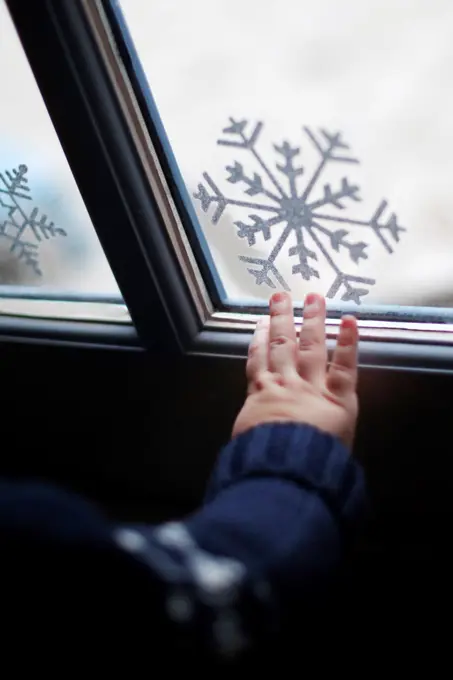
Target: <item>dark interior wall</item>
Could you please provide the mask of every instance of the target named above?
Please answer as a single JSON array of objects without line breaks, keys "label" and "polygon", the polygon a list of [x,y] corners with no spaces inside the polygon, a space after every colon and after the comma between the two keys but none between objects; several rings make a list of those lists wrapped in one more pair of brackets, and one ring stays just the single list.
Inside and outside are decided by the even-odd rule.
[{"label": "dark interior wall", "polygon": [[[234,419],[245,393],[244,362],[238,359],[180,358],[135,352],[3,344],[0,349],[3,384],[1,410],[4,435],[1,459],[3,473],[46,477],[88,495],[119,517],[134,515],[150,517],[160,508],[170,515],[194,507],[201,498],[206,480],[218,450],[227,439]],[[426,511],[438,508],[452,496],[449,448],[452,412],[450,396],[453,378],[447,375],[412,373],[368,369],[361,371],[359,388],[361,408],[355,453],[365,466],[376,513]]]},{"label": "dark interior wall", "polygon": [[16,476],[37,476],[55,481],[98,501],[111,513],[121,518],[133,517],[138,519],[178,513],[192,507],[199,501],[217,450],[226,440],[244,388],[242,372],[238,363],[196,359],[179,359],[140,352],[74,349],[25,345],[3,345],[0,349],[3,359],[3,381],[6,388],[2,395],[1,410],[8,442],[3,451],[1,467],[4,474]]}]

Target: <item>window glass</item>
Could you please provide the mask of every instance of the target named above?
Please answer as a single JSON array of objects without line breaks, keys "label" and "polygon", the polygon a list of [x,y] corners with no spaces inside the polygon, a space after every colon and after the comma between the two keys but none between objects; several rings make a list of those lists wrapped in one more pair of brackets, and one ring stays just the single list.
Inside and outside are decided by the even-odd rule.
[{"label": "window glass", "polygon": [[[63,299],[91,298],[122,301],[119,290],[103,252],[41,96],[4,1],[0,0],[0,60],[2,64],[0,122],[0,297],[19,298],[23,289],[25,298],[31,302],[46,291],[50,297],[58,300],[60,294]],[[15,302],[0,302],[0,312],[14,313]],[[17,305],[20,313],[26,313],[27,305],[22,299]]]},{"label": "window glass", "polygon": [[453,306],[453,67],[453,5],[450,0],[283,0],[153,0],[121,0],[120,4],[170,142],[216,266],[230,299],[266,299],[273,289],[289,288],[300,300],[309,289],[324,292],[334,301],[371,304]]}]

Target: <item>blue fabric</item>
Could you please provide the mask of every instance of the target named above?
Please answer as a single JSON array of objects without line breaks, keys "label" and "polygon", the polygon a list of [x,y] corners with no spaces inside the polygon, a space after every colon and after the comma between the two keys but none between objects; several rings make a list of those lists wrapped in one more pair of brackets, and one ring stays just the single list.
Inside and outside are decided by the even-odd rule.
[{"label": "blue fabric", "polygon": [[[262,425],[232,440],[221,452],[202,509],[184,521],[157,526],[114,526],[84,500],[43,484],[0,482],[0,538],[2,545],[3,577],[15,599],[15,609],[19,598],[27,602],[29,632],[36,627],[58,636],[68,626],[83,618],[84,650],[100,631],[108,632],[110,646],[120,639],[123,648],[144,636],[156,657],[165,652],[167,661],[188,663],[203,658],[212,662],[245,658],[250,651],[277,640],[288,614],[318,603],[339,570],[343,555],[364,512],[365,490],[362,470],[336,438],[308,426],[289,424]],[[64,645],[75,646],[74,638],[66,635]]]}]

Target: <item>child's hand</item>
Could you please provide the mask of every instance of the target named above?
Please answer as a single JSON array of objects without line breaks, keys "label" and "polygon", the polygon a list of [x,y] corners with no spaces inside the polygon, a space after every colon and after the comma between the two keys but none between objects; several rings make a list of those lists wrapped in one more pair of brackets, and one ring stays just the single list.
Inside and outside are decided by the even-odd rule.
[{"label": "child's hand", "polygon": [[358,412],[358,401],[356,393],[358,332],[356,319],[350,315],[343,318],[332,361],[328,369],[325,333],[325,300],[321,295],[309,294],[306,298],[299,344],[296,337],[291,298],[288,293],[277,293],[270,300],[270,320],[266,318],[258,323],[250,348],[247,365],[248,395],[244,405],[236,420],[233,430],[233,437],[259,424],[278,422],[293,422],[311,425],[340,438],[348,447],[352,447]]}]

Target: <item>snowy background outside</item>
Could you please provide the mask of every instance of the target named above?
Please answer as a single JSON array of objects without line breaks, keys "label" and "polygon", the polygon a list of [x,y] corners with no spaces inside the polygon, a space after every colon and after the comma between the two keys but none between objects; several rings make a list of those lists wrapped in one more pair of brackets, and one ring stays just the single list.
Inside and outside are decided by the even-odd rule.
[{"label": "snowy background outside", "polygon": [[[24,53],[4,1],[0,0],[0,60],[2,65],[0,121],[0,284],[40,286],[75,292],[118,293],[118,289],[100,245]],[[13,196],[5,193],[18,176],[14,171],[24,175]],[[30,217],[35,207],[38,208],[34,225],[26,226],[26,218]],[[41,230],[38,223],[45,214],[47,226],[53,223],[53,228]],[[25,227],[21,236],[15,224]],[[29,171],[24,174],[19,168],[25,165]]]},{"label": "snowy background outside", "polygon": [[[260,120],[264,123],[256,148],[283,188],[288,187],[288,175],[275,167],[286,163],[273,146],[287,142],[302,152],[294,158],[295,167],[303,166],[305,172],[297,177],[299,196],[319,162],[319,154],[302,128],[307,125],[322,142],[321,128],[331,133],[340,132],[351,149],[345,153],[360,160],[360,164],[330,163],[312,194],[312,201],[322,200],[327,183],[334,194],[341,189],[344,176],[348,187],[361,187],[355,196],[341,200],[342,207],[329,204],[327,214],[368,221],[386,199],[385,223],[394,212],[399,226],[406,228],[397,244],[388,230],[385,236],[393,251],[391,255],[371,229],[360,226],[332,239],[368,245],[351,249],[340,244],[336,251],[328,234],[318,231],[318,244],[307,234],[305,246],[316,254],[305,261],[320,274],[308,281],[291,269],[300,259],[288,249],[297,246],[295,230],[276,260],[280,274],[300,300],[308,290],[329,291],[336,276],[319,243],[339,268],[349,274],[376,280],[362,301],[366,303],[438,305],[453,305],[453,3],[449,0],[318,0],[190,0],[122,0],[121,4],[172,147],[191,197],[200,183],[213,195],[202,174],[206,172],[223,195],[238,201],[273,203],[260,189],[259,174],[264,192],[279,192],[248,150],[218,145],[217,140],[233,137],[221,131],[230,126],[229,118],[248,121],[247,134]],[[211,223],[217,204],[213,202],[203,210],[200,200],[192,199],[215,262],[229,296],[266,299],[271,289],[246,270],[252,266],[238,258],[267,259],[286,224],[271,226],[265,241],[262,228],[250,235],[251,213],[266,219],[277,214],[229,204],[216,224]],[[348,224],[321,223],[338,231]]]},{"label": "snowy background outside", "polygon": [[[362,302],[453,306],[453,34],[453,5],[450,0],[272,0],[122,0],[121,4],[170,141],[221,278],[230,297],[267,299],[272,289],[247,269],[260,269],[240,257],[264,261],[274,252],[287,222],[264,226],[249,215],[269,219],[282,213],[260,211],[230,202],[215,225],[212,220],[217,204],[195,199],[200,183],[213,195],[203,173],[207,173],[222,195],[238,202],[278,204],[262,192],[275,193],[276,186],[248,150],[216,144],[218,139],[233,139],[230,119],[248,122],[244,134],[250,135],[259,121],[264,122],[255,148],[288,197],[293,176],[300,197],[318,165],[321,154],[303,128],[307,126],[322,147],[328,141],[321,131],[339,133],[350,148],[335,151],[336,156],[359,159],[360,163],[329,162],[312,191],[310,202],[324,202],[322,214],[369,222],[384,199],[387,203],[381,223],[405,228],[396,243],[390,229],[382,231],[392,253],[371,228],[324,220],[315,240],[307,230],[302,244],[296,235],[302,230],[291,229],[275,260],[280,279],[270,272],[270,281],[280,289],[282,279],[300,300],[309,289],[327,293],[335,282],[336,270],[377,282],[373,285],[353,284],[369,291]],[[11,241],[0,237],[0,283],[42,285],[74,291],[115,292],[117,288],[3,2],[0,0],[0,56],[3,64],[0,144],[1,174],[26,163],[31,196],[30,209],[35,205],[68,235],[51,237],[38,245],[41,276],[10,252]],[[298,225],[302,225],[301,206],[290,202]],[[347,291],[343,285],[334,296],[339,300]],[[3,207],[0,222],[8,218]]]}]

